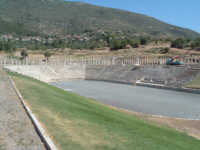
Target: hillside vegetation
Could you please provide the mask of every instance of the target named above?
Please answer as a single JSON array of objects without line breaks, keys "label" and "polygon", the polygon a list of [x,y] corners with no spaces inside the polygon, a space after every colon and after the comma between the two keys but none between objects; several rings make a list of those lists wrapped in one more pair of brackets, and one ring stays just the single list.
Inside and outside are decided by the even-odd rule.
[{"label": "hillside vegetation", "polygon": [[126,35],[139,35],[146,36],[169,37],[175,38],[180,37],[195,38],[200,35],[193,31],[164,23],[151,17],[135,13],[109,8],[100,7],[84,3],[76,2],[69,2],[62,0],[0,0],[0,32],[6,33],[27,34],[32,34],[53,35],[53,36],[57,35],[64,36],[70,34],[80,34],[90,32],[120,32]]},{"label": "hillside vegetation", "polygon": [[141,120],[133,115],[128,115],[110,108],[94,100],[85,98],[77,95],[49,85],[36,80],[13,73],[10,73],[25,100],[29,105],[34,113],[43,125],[58,147],[63,150],[73,149],[74,150],[95,150],[135,150],[199,150],[200,145],[200,141],[188,136],[187,135],[165,127],[159,127]]}]

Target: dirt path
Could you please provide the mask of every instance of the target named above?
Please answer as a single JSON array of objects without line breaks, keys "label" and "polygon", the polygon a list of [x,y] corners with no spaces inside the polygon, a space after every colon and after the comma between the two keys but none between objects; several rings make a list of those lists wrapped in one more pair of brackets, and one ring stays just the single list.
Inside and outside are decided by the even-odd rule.
[{"label": "dirt path", "polygon": [[34,128],[32,124],[20,102],[11,84],[6,73],[0,68],[0,150],[45,150],[45,149],[34,129]]}]

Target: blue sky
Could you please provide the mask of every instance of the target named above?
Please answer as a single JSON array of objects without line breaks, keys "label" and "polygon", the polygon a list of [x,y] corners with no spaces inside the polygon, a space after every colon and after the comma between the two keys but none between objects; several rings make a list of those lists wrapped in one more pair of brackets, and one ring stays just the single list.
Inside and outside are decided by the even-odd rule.
[{"label": "blue sky", "polygon": [[70,1],[79,1],[93,4],[101,6],[111,7],[113,8],[117,8],[134,12],[145,14],[153,17],[168,23],[171,24],[191,29],[196,31],[200,33],[200,0],[67,0]]}]

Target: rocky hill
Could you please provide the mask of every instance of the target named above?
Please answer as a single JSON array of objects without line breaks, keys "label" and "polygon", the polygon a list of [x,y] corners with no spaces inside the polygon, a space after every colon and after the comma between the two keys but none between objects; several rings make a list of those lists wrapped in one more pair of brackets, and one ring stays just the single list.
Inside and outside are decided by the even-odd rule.
[{"label": "rocky hill", "polygon": [[0,33],[6,34],[11,33],[19,35],[49,35],[66,36],[70,34],[80,34],[99,31],[100,32],[122,33],[126,35],[139,36],[169,37],[172,38],[182,37],[191,38],[195,38],[199,36],[199,34],[191,30],[167,24],[151,17],[139,14],[116,9],[101,7],[96,6],[84,3],[76,2],[70,2],[62,0],[0,0]]}]

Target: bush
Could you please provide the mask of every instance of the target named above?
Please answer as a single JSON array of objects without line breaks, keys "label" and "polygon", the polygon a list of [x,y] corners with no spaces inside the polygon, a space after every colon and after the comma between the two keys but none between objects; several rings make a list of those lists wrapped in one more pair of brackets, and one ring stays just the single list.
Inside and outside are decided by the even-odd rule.
[{"label": "bush", "polygon": [[170,50],[170,48],[166,47],[167,48],[162,48],[160,51],[161,54],[165,54],[169,52]]},{"label": "bush", "polygon": [[180,39],[177,39],[173,41],[172,40],[171,47],[174,48],[180,48],[181,49],[185,47],[187,43],[184,39],[178,38]]},{"label": "bush", "polygon": [[195,39],[191,44],[191,48],[193,49],[197,49],[200,48],[200,38]]},{"label": "bush", "polygon": [[22,50],[20,54],[21,55],[21,59],[25,59],[28,55],[27,51],[26,50]]},{"label": "bush", "polygon": [[148,42],[147,38],[141,38],[140,41],[141,46],[142,45],[146,45]]},{"label": "bush", "polygon": [[136,42],[136,43],[131,44],[132,48],[138,48],[139,47],[139,43]]},{"label": "bush", "polygon": [[47,50],[44,54],[44,56],[47,60],[48,62],[49,59],[52,55],[52,53],[48,52]]},{"label": "bush", "polygon": [[122,49],[126,47],[126,42],[125,42],[122,40],[115,40],[117,39],[113,40],[110,44],[110,49],[114,51],[115,50],[117,50]]},{"label": "bush", "polygon": [[128,45],[129,43],[132,47],[133,48],[138,48],[139,46],[139,41],[134,40],[130,40],[132,41],[129,41]]},{"label": "bush", "polygon": [[2,50],[9,52],[11,52],[16,51],[16,47],[14,42],[9,40],[7,41],[0,41],[0,51],[4,51]]}]

